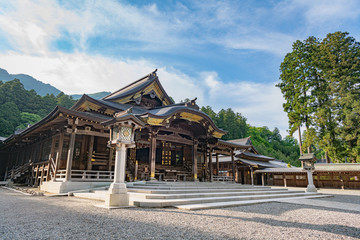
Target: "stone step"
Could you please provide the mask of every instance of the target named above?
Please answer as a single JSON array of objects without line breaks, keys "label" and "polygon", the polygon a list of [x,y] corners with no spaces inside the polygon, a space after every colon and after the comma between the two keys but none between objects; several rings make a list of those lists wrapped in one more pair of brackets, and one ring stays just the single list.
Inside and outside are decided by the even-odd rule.
[{"label": "stone step", "polygon": [[272,187],[264,186],[260,186],[244,185],[227,183],[225,184],[212,184],[214,183],[207,184],[201,184],[197,183],[189,184],[188,183],[184,184],[179,183],[169,184],[135,184],[137,183],[126,186],[130,188],[138,189],[136,188],[145,189],[185,189],[208,188],[219,189],[226,188],[251,189],[269,189]]},{"label": "stone step", "polygon": [[317,195],[317,193],[284,193],[280,194],[265,194],[261,195],[239,196],[213,197],[197,198],[170,199],[145,199],[141,200],[137,199],[132,199],[131,201],[135,206],[142,207],[168,207],[178,205],[198,204],[203,203],[223,202],[242,201],[252,200],[265,199],[278,198],[287,197],[308,196],[313,195]]},{"label": "stone step", "polygon": [[[249,191],[249,189],[229,188],[218,189],[208,188],[196,188],[188,189],[190,188],[182,189],[172,189],[174,188],[168,189],[143,189],[129,188],[126,190],[130,193],[131,192],[149,194],[177,194],[194,193],[215,192],[244,192]],[[255,189],[250,189],[250,191],[260,191],[269,190],[270,188],[263,189],[253,188]]]},{"label": "stone step", "polygon": [[279,190],[252,191],[236,192],[231,191],[227,192],[210,192],[196,193],[174,194],[146,194],[128,193],[131,195],[133,194],[135,198],[136,197],[146,199],[170,199],[191,198],[197,198],[214,197],[235,196],[257,195],[271,194],[292,193],[303,193],[303,191],[289,191],[286,189],[281,189]]},{"label": "stone step", "polygon": [[217,208],[233,207],[240,206],[257,204],[271,202],[275,202],[279,201],[280,202],[284,200],[304,199],[313,198],[321,198],[332,197],[331,195],[327,195],[317,194],[315,195],[301,196],[293,197],[271,198],[273,199],[259,199],[253,200],[239,201],[221,202],[205,203],[195,204],[179,205],[175,205],[173,206],[179,209],[190,210],[212,209]]}]

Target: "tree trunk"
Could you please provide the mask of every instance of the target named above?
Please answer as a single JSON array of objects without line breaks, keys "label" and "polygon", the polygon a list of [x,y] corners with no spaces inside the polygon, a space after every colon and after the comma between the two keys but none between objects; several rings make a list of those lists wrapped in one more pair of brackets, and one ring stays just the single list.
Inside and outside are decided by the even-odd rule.
[{"label": "tree trunk", "polygon": [[328,155],[328,151],[325,151],[325,155],[326,163],[330,163],[330,159]]},{"label": "tree trunk", "polygon": [[[309,146],[307,148],[308,153],[311,153],[311,145],[309,142]],[[308,133],[309,135],[309,129],[307,125],[306,126],[306,130],[308,137],[309,137]],[[307,140],[308,142],[310,141],[308,140]]]},{"label": "tree trunk", "polygon": [[302,155],[303,154],[302,149],[302,145],[301,134],[301,130],[299,125],[298,129],[299,137],[299,141],[300,155]]}]

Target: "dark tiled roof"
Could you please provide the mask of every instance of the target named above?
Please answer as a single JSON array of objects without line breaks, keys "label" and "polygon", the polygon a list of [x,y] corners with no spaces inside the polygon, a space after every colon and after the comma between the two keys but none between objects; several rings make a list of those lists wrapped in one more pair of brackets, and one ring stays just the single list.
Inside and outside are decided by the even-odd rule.
[{"label": "dark tiled roof", "polygon": [[274,160],[275,160],[274,158],[258,154],[255,154],[251,152],[242,152],[238,154],[237,153],[236,157],[246,159],[250,159],[252,160],[256,159],[265,161]]}]

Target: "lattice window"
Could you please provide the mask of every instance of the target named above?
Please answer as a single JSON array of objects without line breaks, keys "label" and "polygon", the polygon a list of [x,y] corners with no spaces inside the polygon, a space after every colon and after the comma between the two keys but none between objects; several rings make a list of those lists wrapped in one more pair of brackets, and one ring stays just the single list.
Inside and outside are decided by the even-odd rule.
[{"label": "lattice window", "polygon": [[162,165],[171,165],[171,143],[168,143],[164,141],[162,143]]}]

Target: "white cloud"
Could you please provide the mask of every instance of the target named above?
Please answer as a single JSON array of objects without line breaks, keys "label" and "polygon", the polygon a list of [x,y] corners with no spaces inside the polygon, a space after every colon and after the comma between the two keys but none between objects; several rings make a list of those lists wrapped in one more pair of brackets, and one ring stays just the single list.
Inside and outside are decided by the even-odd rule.
[{"label": "white cloud", "polygon": [[216,73],[211,72],[209,73],[203,73],[202,77],[203,79],[205,91],[209,93],[205,99],[204,104],[212,106],[217,111],[223,108],[231,108],[235,111],[240,113],[248,119],[248,123],[254,126],[267,126],[271,129],[278,127],[280,130],[283,136],[287,135],[286,131],[287,127],[287,117],[282,108],[282,104],[284,100],[279,89],[275,87],[276,82],[270,83],[258,83],[247,81],[239,81],[227,83],[221,81]]}]

